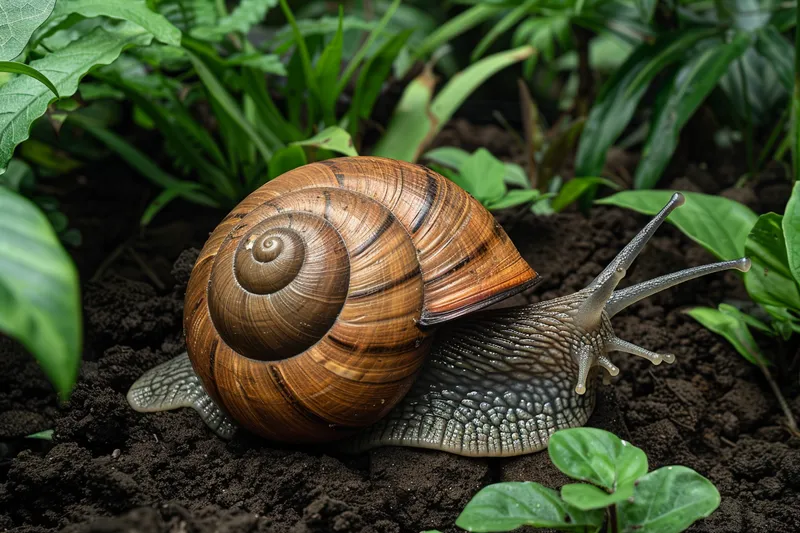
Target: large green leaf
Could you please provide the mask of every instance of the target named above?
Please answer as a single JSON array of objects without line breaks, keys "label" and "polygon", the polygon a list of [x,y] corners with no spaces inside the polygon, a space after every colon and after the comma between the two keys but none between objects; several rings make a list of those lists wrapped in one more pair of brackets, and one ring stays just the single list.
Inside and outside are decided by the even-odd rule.
[{"label": "large green leaf", "polygon": [[480,490],[466,506],[455,522],[458,527],[474,532],[489,532],[510,531],[524,525],[542,528],[549,528],[565,531],[597,531],[603,522],[603,511],[582,511],[563,502],[556,491],[532,482],[505,482],[487,486]]},{"label": "large green leaf", "polygon": [[768,61],[771,66],[776,72],[780,80],[787,91],[792,91],[794,83],[794,50],[791,43],[783,37],[775,27],[771,26],[767,26],[758,32],[755,48],[758,53]]},{"label": "large green leaf", "polygon": [[617,514],[620,526],[619,533],[679,533],[686,530],[690,525],[699,519],[709,516],[720,505],[720,494],[711,482],[693,470],[682,466],[667,466],[654,471],[639,479],[631,500],[620,502],[617,506]]},{"label": "large green leaf", "polygon": [[73,14],[77,14],[89,18],[101,16],[128,21],[137,25],[151,33],[158,41],[175,46],[179,46],[181,42],[181,31],[171,23],[163,16],[149,9],[145,0],[59,0],[52,14],[52,19]]},{"label": "large green leaf", "polygon": [[769,213],[759,217],[748,236],[745,245],[745,252],[752,261],[752,267],[745,275],[745,285],[751,297],[757,302],[761,304],[800,310],[800,293],[799,286],[795,281],[788,263],[787,248],[782,229],[783,216],[773,213]]},{"label": "large green leaf", "polygon": [[26,75],[39,81],[51,90],[56,97],[58,97],[58,93],[56,88],[49,79],[40,73],[40,72],[26,64],[12,61],[0,61],[0,72],[5,72],[9,73]]},{"label": "large green leaf", "polygon": [[680,131],[728,70],[732,62],[739,58],[750,46],[751,39],[749,34],[743,32],[736,35],[731,42],[709,47],[686,62],[677,72],[659,94],[654,112],[654,116],[648,137],[642,152],[642,159],[637,168],[634,178],[634,187],[641,189],[652,188],[657,182],[677,147]]},{"label": "large green leaf", "polygon": [[506,187],[503,179],[505,175],[505,165],[484,148],[479,148],[462,162],[459,168],[459,173],[463,182],[462,187],[483,204],[496,202],[506,194]]},{"label": "large green leaf", "polygon": [[567,475],[581,481],[587,481],[611,491],[633,484],[636,480],[647,473],[648,467],[647,457],[642,450],[606,431],[594,428],[573,428],[555,432],[551,437],[548,446],[548,452],[554,465]]},{"label": "large green leaf", "polygon": [[690,309],[686,313],[708,329],[728,340],[733,346],[745,359],[754,364],[766,364],[766,360],[751,333],[748,327],[748,317],[735,308],[725,304],[721,304],[718,309],[707,307],[698,307]]},{"label": "large green leaf", "polygon": [[637,106],[652,79],[667,66],[683,58],[687,50],[701,40],[714,34],[714,30],[702,29],[693,29],[668,34],[660,38],[653,44],[643,44],[636,48],[624,63],[604,85],[590,112],[582,133],[576,158],[576,174],[582,176],[597,176],[601,174],[605,163],[607,151],[621,134],[630,121]]},{"label": "large green leaf", "polygon": [[788,265],[797,284],[800,285],[800,182],[795,182],[792,194],[787,204],[782,224],[784,237],[786,243],[787,257]]},{"label": "large green leaf", "polygon": [[82,327],[78,274],[71,260],[60,244],[58,238],[46,217],[32,202],[4,187],[0,187],[0,331],[16,339],[37,358],[42,368],[63,399],[67,398],[75,382],[80,362]]},{"label": "large green leaf", "polygon": [[278,0],[242,0],[236,8],[228,15],[219,19],[214,26],[201,26],[193,28],[190,33],[193,37],[206,40],[219,40],[229,33],[238,32],[246,34],[254,26],[264,20],[269,10],[277,5]]},{"label": "large green leaf", "polygon": [[[62,97],[74,94],[82,77],[95,66],[108,64],[115,60],[124,49],[132,46],[149,44],[152,39],[152,35],[137,25],[125,23],[119,25],[112,30],[98,28],[61,49],[29,64],[35,68],[51,81]],[[49,104],[54,98],[50,89],[32,78],[19,76],[11,80],[0,88],[0,170],[4,170],[17,144],[28,138],[31,125],[36,119],[44,114]]]},{"label": "large green leaf", "polygon": [[[686,203],[669,215],[667,220],[675,225],[685,234],[720,259],[725,260],[737,259],[744,255],[747,236],[758,218],[754,212],[742,204],[726,198],[698,193],[684,192]],[[634,210],[644,214],[653,215],[657,213],[666,205],[673,193],[665,190],[651,190],[647,191],[624,191],[596,201],[597,204],[614,205]]]},{"label": "large green leaf", "polygon": [[55,0],[3,0],[0,4],[0,60],[10,60],[16,58],[24,49],[33,33],[48,17],[54,8]]}]

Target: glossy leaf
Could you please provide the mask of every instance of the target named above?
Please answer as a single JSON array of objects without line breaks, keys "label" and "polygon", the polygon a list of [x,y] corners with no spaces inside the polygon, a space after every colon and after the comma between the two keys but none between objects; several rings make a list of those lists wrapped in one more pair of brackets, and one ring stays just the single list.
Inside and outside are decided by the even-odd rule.
[{"label": "glossy leaf", "polygon": [[647,473],[648,465],[647,458],[643,451],[609,432],[594,428],[573,428],[554,432],[548,444],[548,452],[554,465],[568,476],[581,481],[587,481],[612,491],[633,483],[637,479]]},{"label": "glossy leaf", "polygon": [[562,499],[567,503],[579,509],[586,511],[596,509],[604,509],[609,506],[624,500],[632,496],[634,487],[633,483],[628,483],[614,491],[610,493],[599,488],[593,485],[581,483],[562,485],[561,492]]},{"label": "glossy leaf", "polygon": [[505,195],[506,189],[503,179],[505,172],[505,165],[484,148],[479,148],[462,162],[459,168],[459,173],[465,185],[466,190],[482,203],[490,204],[499,200]]},{"label": "glossy leaf", "polygon": [[796,283],[800,286],[800,180],[794,184],[791,196],[786,206],[782,224],[784,238],[786,245],[788,266]]},{"label": "glossy leaf", "polygon": [[652,188],[661,176],[677,146],[680,131],[727,71],[732,63],[746,51],[750,44],[750,34],[738,33],[731,42],[710,47],[697,54],[683,65],[659,94],[648,138],[642,151],[642,159],[637,167],[634,179],[634,187],[641,189]]},{"label": "glossy leaf", "polygon": [[602,173],[605,162],[607,151],[622,133],[630,121],[637,106],[653,78],[667,66],[683,58],[687,50],[703,39],[713,35],[713,30],[702,29],[677,32],[662,37],[653,44],[643,44],[637,47],[623,64],[609,79],[603,86],[591,110],[580,138],[578,151],[576,157],[576,174],[580,176],[596,176]]},{"label": "glossy leaf", "polygon": [[0,60],[4,61],[14,59],[22,53],[33,33],[50,15],[57,0],[3,0],[0,4],[0,51]]},{"label": "glossy leaf", "polygon": [[603,522],[603,511],[582,511],[567,504],[560,499],[558,493],[537,483],[527,482],[505,482],[487,486],[478,492],[466,506],[455,522],[457,526],[468,531],[477,532],[491,532],[510,531],[524,525],[542,528],[549,528],[565,531],[597,531]]},{"label": "glossy leaf", "polygon": [[599,185],[604,185],[619,191],[620,186],[609,180],[598,177],[579,177],[566,182],[552,201],[551,206],[555,212],[560,212],[573,203],[589,189]]},{"label": "glossy leaf", "polygon": [[82,316],[78,274],[70,258],[63,248],[45,215],[29,199],[0,186],[0,332],[18,340],[36,359],[62,399],[67,399],[76,379],[80,363],[82,339]]},{"label": "glossy leaf", "polygon": [[783,217],[774,213],[769,213],[759,217],[748,236],[745,245],[745,252],[752,262],[752,267],[745,275],[745,285],[750,296],[759,304],[790,308],[800,310],[800,290],[789,267],[786,242],[784,238],[782,225]]},{"label": "glossy leaf", "polygon": [[693,470],[682,466],[667,466],[654,471],[639,479],[634,491],[632,502],[624,501],[617,504],[617,512],[620,526],[619,533],[678,533],[685,530],[696,521],[710,515],[720,505],[720,494],[711,482]]},{"label": "glossy leaf", "polygon": [[151,33],[156,40],[174,46],[181,46],[181,31],[167,20],[164,16],[149,9],[145,0],[59,0],[50,18],[54,19],[72,14],[77,14],[87,18],[103,16],[115,19],[124,20],[137,25]]},{"label": "glossy leaf", "polygon": [[722,336],[747,360],[753,364],[765,364],[766,360],[751,333],[744,319],[735,311],[729,310],[715,309],[708,307],[696,307],[685,312],[712,332]]},{"label": "glossy leaf", "polygon": [[307,140],[295,142],[294,145],[310,146],[330,150],[341,153],[348,156],[357,156],[358,154],[354,147],[350,135],[343,129],[337,126],[331,126],[320,132]]},{"label": "glossy leaf", "polygon": [[[63,48],[30,63],[31,67],[36,69],[51,81],[62,97],[74,94],[82,77],[94,66],[108,64],[115,60],[123,50],[132,46],[148,44],[153,37],[138,26],[131,24],[121,24],[110,30],[97,28]],[[31,125],[36,119],[44,114],[49,104],[54,98],[52,91],[38,81],[28,77],[15,77],[0,88],[0,170],[4,169],[10,159],[16,145],[28,138]]]},{"label": "glossy leaf", "polygon": [[530,204],[538,201],[546,197],[538,189],[514,189],[508,191],[503,197],[495,201],[489,202],[485,205],[488,210],[496,210],[503,209],[525,204]]},{"label": "glossy leaf", "polygon": [[245,34],[254,26],[264,20],[269,10],[277,5],[278,0],[241,0],[231,13],[221,18],[212,26],[200,26],[193,28],[190,32],[193,37],[205,40],[221,40],[226,34],[237,32]]},{"label": "glossy leaf", "polygon": [[[740,203],[723,197],[698,193],[682,192],[686,199],[686,203],[669,215],[667,221],[672,223],[691,239],[698,243],[721,260],[730,260],[742,257],[745,252],[745,242],[750,231],[758,217],[752,210]],[[634,210],[647,215],[655,215],[666,205],[673,193],[665,190],[652,190],[648,191],[623,191],[609,197],[597,200],[597,204],[618,206]]]},{"label": "glossy leaf", "polygon": [[48,78],[35,69],[23,63],[8,61],[0,61],[0,72],[5,72],[9,73],[25,75],[35,79],[44,84],[47,88],[51,90],[56,97],[59,97],[57,89]]}]

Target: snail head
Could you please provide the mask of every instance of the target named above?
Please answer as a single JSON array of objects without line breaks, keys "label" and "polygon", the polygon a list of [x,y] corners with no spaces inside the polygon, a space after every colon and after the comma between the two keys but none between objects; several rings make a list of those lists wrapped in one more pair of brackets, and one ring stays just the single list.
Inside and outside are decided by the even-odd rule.
[{"label": "snail head", "polygon": [[578,374],[575,393],[585,394],[587,376],[593,367],[598,366],[606,370],[609,375],[616,376],[620,371],[608,358],[608,352],[618,351],[642,357],[656,365],[675,362],[675,356],[670,353],[656,353],[614,336],[609,320],[627,307],[649,296],[689,280],[713,273],[731,269],[747,272],[751,264],[748,257],[690,268],[617,290],[618,285],[635,259],[658,228],[673,210],[684,203],[684,196],[676,192],[667,204],[625,247],[601,273],[586,287],[577,293],[544,303],[549,306],[555,305],[563,310],[564,320],[572,331],[570,346],[571,355],[578,367]]}]

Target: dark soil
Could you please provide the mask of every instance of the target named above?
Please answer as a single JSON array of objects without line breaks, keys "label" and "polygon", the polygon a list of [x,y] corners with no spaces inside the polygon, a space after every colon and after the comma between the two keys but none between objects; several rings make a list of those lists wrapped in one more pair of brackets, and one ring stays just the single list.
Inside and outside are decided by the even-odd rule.
[{"label": "dark soil", "polygon": [[[229,444],[210,433],[192,410],[143,415],[131,411],[124,393],[140,373],[184,350],[181,323],[183,291],[197,250],[184,248],[200,245],[221,214],[206,214],[188,222],[178,214],[164,216],[161,247],[151,233],[133,240],[153,271],[145,277],[132,257],[124,256],[103,270],[98,280],[88,280],[126,234],[119,226],[104,226],[95,219],[77,223],[100,234],[83,254],[86,351],[80,379],[68,406],[58,407],[51,388],[29,356],[9,340],[0,340],[4,363],[0,385],[0,528],[12,531],[138,531],[413,532],[434,528],[452,532],[455,518],[473,494],[487,484],[504,480],[532,480],[555,488],[566,482],[543,453],[507,459],[470,459],[432,451],[388,447],[353,457],[272,445],[241,431]],[[694,525],[689,531],[723,533],[795,533],[800,531],[800,442],[782,427],[782,414],[760,372],[743,360],[730,346],[681,312],[687,307],[746,297],[737,274],[727,273],[692,282],[640,303],[613,320],[617,335],[655,350],[675,352],[677,363],[653,367],[643,360],[619,354],[613,358],[622,371],[612,386],[602,387],[592,426],[606,428],[646,450],[652,468],[673,464],[687,465],[713,480],[722,495],[722,505],[711,517]],[[536,301],[570,293],[586,285],[645,222],[645,218],[615,208],[593,208],[589,219],[575,212],[548,217],[506,216],[503,221],[525,258],[545,277],[535,290],[508,303]],[[628,284],[714,259],[669,225],[662,229],[628,274]],[[703,170],[701,162],[675,170],[675,187],[736,196],[757,209],[771,209],[787,188],[767,181],[763,190],[722,191],[737,178],[735,171]],[[793,410],[800,413],[797,376],[777,375]],[[53,445],[20,437],[48,428],[55,428]],[[771,353],[798,348],[763,345]]]}]

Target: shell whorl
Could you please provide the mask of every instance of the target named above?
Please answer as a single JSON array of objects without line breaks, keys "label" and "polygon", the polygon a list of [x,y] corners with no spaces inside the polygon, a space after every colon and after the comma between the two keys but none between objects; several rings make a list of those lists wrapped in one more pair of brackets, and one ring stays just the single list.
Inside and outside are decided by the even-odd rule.
[{"label": "shell whorl", "polygon": [[422,166],[379,158],[359,157],[332,160],[295,169],[266,184],[242,201],[211,234],[197,261],[187,288],[184,321],[189,356],[208,394],[240,424],[271,439],[290,441],[322,441],[336,438],[379,420],[402,398],[414,380],[429,349],[432,329],[426,327],[487,305],[531,285],[538,276],[519,255],[493,217],[459,187]]}]

